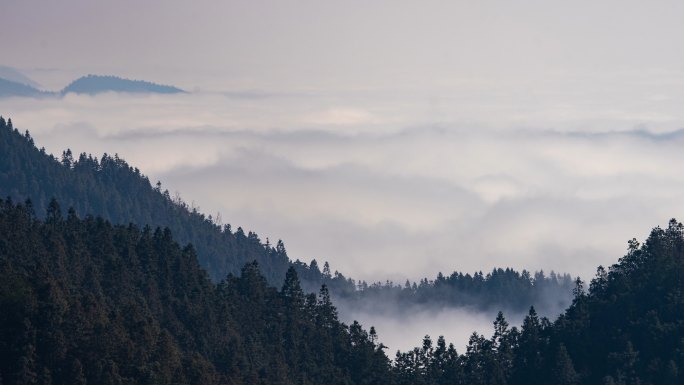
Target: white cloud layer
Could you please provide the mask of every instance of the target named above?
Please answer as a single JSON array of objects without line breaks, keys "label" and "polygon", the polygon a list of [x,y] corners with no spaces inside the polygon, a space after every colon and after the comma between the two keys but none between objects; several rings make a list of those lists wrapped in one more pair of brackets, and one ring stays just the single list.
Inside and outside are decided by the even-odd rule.
[{"label": "white cloud layer", "polygon": [[[117,153],[171,190],[196,203],[209,215],[220,211],[224,221],[256,231],[263,237],[284,239],[292,258],[329,260],[333,268],[358,279],[376,280],[432,277],[438,272],[488,270],[497,266],[561,271],[589,278],[598,264],[610,264],[623,254],[627,238],[645,236],[649,229],[683,213],[684,180],[680,177],[684,132],[672,129],[684,121],[682,114],[668,98],[660,113],[671,117],[666,122],[624,116],[605,122],[604,111],[572,104],[572,95],[564,97],[578,120],[549,116],[547,125],[519,125],[517,121],[545,121],[538,111],[548,111],[557,101],[508,101],[483,103],[461,91],[454,93],[461,103],[442,107],[442,121],[430,119],[420,98],[388,97],[367,92],[355,94],[273,94],[257,97],[205,93],[171,96],[100,95],[95,97],[70,95],[62,99],[4,99],[2,113],[13,118],[18,127],[30,129],[38,144],[58,155],[67,146],[76,152]],[[632,98],[614,99],[616,108],[630,104]],[[476,111],[463,112],[463,105],[479,106]],[[649,115],[633,109],[634,116]],[[530,105],[518,110],[510,105]]]}]

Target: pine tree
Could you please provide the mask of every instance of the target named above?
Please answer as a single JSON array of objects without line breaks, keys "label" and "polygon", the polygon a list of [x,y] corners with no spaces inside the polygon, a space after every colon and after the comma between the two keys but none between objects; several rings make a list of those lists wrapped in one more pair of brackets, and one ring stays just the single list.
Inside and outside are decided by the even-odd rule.
[{"label": "pine tree", "polygon": [[537,374],[541,370],[542,360],[542,350],[544,343],[542,337],[542,327],[534,307],[530,307],[529,313],[524,319],[517,347],[515,350],[514,367],[512,375],[512,384],[523,384],[530,385],[542,383],[540,377]]},{"label": "pine tree", "polygon": [[551,372],[551,380],[548,384],[563,385],[574,385],[578,384],[578,376],[575,370],[571,359],[564,345],[562,343],[557,349],[555,357],[553,361],[553,366]]}]

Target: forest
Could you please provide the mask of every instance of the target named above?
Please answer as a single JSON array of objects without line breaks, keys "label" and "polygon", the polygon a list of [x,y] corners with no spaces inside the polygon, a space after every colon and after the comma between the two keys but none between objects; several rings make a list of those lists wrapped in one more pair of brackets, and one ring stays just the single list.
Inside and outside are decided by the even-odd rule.
[{"label": "forest", "polygon": [[[567,275],[519,272],[508,269],[494,269],[489,273],[438,275],[435,279],[399,284],[358,282],[313,261],[309,264],[289,260],[283,242],[262,242],[257,235],[217,223],[150,182],[147,178],[116,155],[98,159],[82,153],[76,160],[67,149],[60,160],[37,148],[28,132],[20,134],[11,121],[0,118],[0,187],[7,198],[0,200],[0,384],[529,384],[680,384],[684,379],[684,279],[684,226],[673,218],[666,229],[655,227],[643,244],[632,238],[626,254],[610,267],[601,267],[588,285]],[[474,304],[502,310],[493,322],[492,337],[472,333],[465,351],[459,352],[442,337],[425,336],[412,351],[391,353],[381,344],[382,331],[354,321],[349,326],[339,321],[333,295],[354,300],[395,298],[413,303]],[[556,320],[541,317],[533,305],[536,296],[571,285],[570,304]],[[530,308],[521,326],[509,325],[504,312],[525,306]]]},{"label": "forest", "polygon": [[347,325],[340,324],[326,288],[322,287],[318,296],[303,293],[294,268],[288,269],[281,291],[269,286],[255,262],[244,265],[240,276],[229,275],[217,284],[213,284],[198,264],[193,246],[182,247],[174,241],[168,229],[114,225],[100,218],[79,219],[73,209],[63,218],[57,201],[50,202],[45,222],[36,218],[31,204],[15,205],[10,200],[0,202],[0,375],[4,384],[355,384],[368,374],[387,375],[389,364],[372,331],[368,334],[357,324]]},{"label": "forest", "polygon": [[333,298],[338,298],[358,306],[374,306],[380,302],[402,309],[408,304],[460,307],[465,306],[484,310],[501,309],[519,313],[533,305],[545,315],[570,304],[573,279],[566,274],[518,271],[508,268],[495,268],[488,272],[437,274],[434,279],[423,278],[417,282],[371,282],[358,281],[337,271],[332,272],[326,261],[321,268],[315,259],[307,263],[291,259],[282,240],[272,243],[268,238],[264,241],[254,232],[222,223],[221,219],[203,215],[197,206],[187,204],[178,195],[162,188],[161,182],[152,183],[139,169],[131,166],[117,155],[104,154],[100,159],[84,153],[76,155],[67,149],[58,158],[37,147],[28,131],[21,133],[11,120],[0,117],[0,197],[10,197],[18,203],[29,199],[33,202],[38,218],[45,218],[47,205],[53,197],[65,208],[73,208],[80,217],[88,215],[99,216],[115,224],[169,228],[177,241],[182,244],[192,243],[200,263],[215,283],[229,274],[238,275],[245,264],[257,260],[261,271],[271,285],[279,286],[291,265],[296,269],[305,292],[317,292],[323,283],[328,287]]},{"label": "forest", "polygon": [[58,201],[50,201],[44,221],[36,216],[31,201],[16,205],[11,199],[0,201],[0,384],[492,384],[679,384],[684,379],[679,369],[684,367],[683,277],[684,269],[684,225],[672,219],[667,229],[655,228],[643,245],[633,239],[625,256],[607,270],[600,266],[588,289],[577,279],[571,306],[556,320],[539,317],[532,306],[521,327],[510,326],[501,312],[494,321],[491,338],[473,332],[465,352],[459,352],[441,336],[435,342],[427,335],[419,347],[389,359],[374,327],[366,331],[359,323],[341,324],[325,284],[316,295],[303,292],[295,268],[289,267],[280,290],[269,286],[256,261],[245,265],[238,277],[230,274],[215,285],[199,265],[193,246],[176,243],[169,229],[118,225],[89,215],[82,219],[71,208],[64,218]]}]

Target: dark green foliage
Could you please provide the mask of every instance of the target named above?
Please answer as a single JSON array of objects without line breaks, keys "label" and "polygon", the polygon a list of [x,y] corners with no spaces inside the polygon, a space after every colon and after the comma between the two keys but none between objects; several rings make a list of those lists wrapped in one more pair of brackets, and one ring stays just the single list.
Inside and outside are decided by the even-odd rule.
[{"label": "dark green foliage", "polygon": [[555,380],[557,385],[573,385],[578,383],[578,376],[575,370],[571,359],[565,347],[562,343],[558,348],[551,367],[551,377]]},{"label": "dark green foliage", "polygon": [[[289,263],[283,242],[263,245],[256,234],[219,226],[179,200],[175,200],[117,157],[104,156],[100,161],[84,154],[76,161],[68,150],[59,161],[36,149],[28,132],[20,134],[11,121],[0,118],[0,192],[11,197],[0,203],[0,384],[219,384],[525,384],[680,384],[684,382],[684,226],[672,219],[667,229],[655,228],[643,245],[630,240],[627,254],[607,270],[600,266],[586,293],[582,281],[575,281],[571,306],[553,323],[531,308],[520,329],[509,326],[502,313],[496,317],[492,338],[473,333],[465,353],[461,355],[441,337],[435,343],[426,335],[420,347],[397,355],[393,365],[387,358],[373,328],[368,333],[357,323],[347,326],[339,322],[330,293],[358,300],[396,297],[408,303],[466,304],[474,298],[488,305],[516,296],[518,309],[545,289],[570,285],[570,278],[497,269],[489,275],[456,273],[399,287],[390,283],[359,286],[338,272],[331,274],[329,265]],[[228,273],[216,286],[199,265],[197,255],[213,275]],[[172,240],[172,231],[195,245],[182,248]],[[101,213],[121,226],[83,213]],[[306,293],[316,284],[322,284],[318,296]],[[13,204],[12,200],[30,198],[35,203]],[[307,276],[302,286],[297,274]],[[280,292],[271,285],[283,283]]]},{"label": "dark green foliage", "polygon": [[350,327],[339,322],[324,286],[318,299],[304,299],[295,270],[290,268],[282,292],[270,287],[255,262],[244,265],[240,277],[230,276],[215,286],[199,266],[192,246],[181,248],[173,239],[169,230],[112,225],[103,219],[87,217],[81,221],[72,210],[63,218],[57,201],[51,202],[45,222],[36,218],[27,206],[0,200],[0,377],[4,383],[16,384],[384,384],[389,377],[389,362],[380,347],[357,322]]},{"label": "dark green foliage", "polygon": [[560,312],[570,304],[573,281],[569,274],[561,275],[551,272],[547,277],[543,271],[531,274],[525,270],[521,273],[509,268],[505,269],[497,268],[486,274],[478,272],[471,275],[455,272],[446,277],[441,273],[433,280],[423,279],[418,283],[407,282],[402,286],[389,282],[369,285],[362,281],[355,290],[342,282],[337,271],[332,279],[321,281],[329,285],[335,296],[351,302],[355,306],[363,306],[366,302],[376,307],[380,304],[413,304],[439,306],[470,307],[486,310],[503,310],[513,312],[521,312],[533,305],[543,309],[545,313]]},{"label": "dark green foliage", "polygon": [[75,156],[69,149],[63,152],[59,160],[36,148],[28,132],[22,134],[0,116],[0,197],[10,197],[19,202],[31,199],[40,218],[44,218],[50,200],[54,198],[62,204],[62,210],[72,206],[79,217],[89,215],[100,216],[116,224],[159,227],[168,227],[180,243],[192,243],[196,250],[199,261],[216,283],[228,274],[237,275],[246,263],[256,260],[270,285],[280,285],[289,267],[293,266],[300,278],[304,292],[315,292],[325,283],[334,299],[343,299],[356,307],[383,303],[400,309],[412,304],[426,304],[440,306],[467,306],[488,309],[492,308],[520,312],[532,305],[548,311],[565,308],[570,300],[571,278],[566,275],[523,272],[519,273],[511,269],[493,269],[488,275],[481,272],[473,274],[454,273],[445,277],[440,273],[435,280],[422,279],[419,283],[408,283],[402,287],[389,282],[368,285],[365,281],[358,283],[338,272],[331,273],[330,265],[326,262],[321,271],[315,259],[309,264],[298,261],[290,262],[283,242],[279,240],[274,248],[267,240],[264,244],[255,232],[246,233],[241,229],[219,224],[162,188],[159,182],[153,187],[147,177],[117,156],[103,155],[101,160],[85,154]]},{"label": "dark green foliage", "polygon": [[[544,318],[540,318],[532,307],[519,332],[516,328],[509,329],[501,312],[494,323],[494,336],[489,340],[475,333],[471,336],[466,354],[451,360],[451,364],[456,366],[446,383],[455,384],[511,384],[515,385],[602,384],[634,385],[639,384],[680,384],[684,382],[681,370],[684,366],[684,237],[684,225],[672,219],[667,229],[655,228],[642,246],[635,240],[630,241],[627,255],[607,271],[602,267],[598,268],[597,275],[585,293],[582,281],[577,279],[572,304],[553,324]],[[398,353],[393,375],[403,383],[437,384],[442,377],[420,369],[436,365],[436,358],[417,365],[415,357],[420,356],[421,349],[417,348],[412,352]]]},{"label": "dark green foliage", "polygon": [[672,219],[667,229],[655,228],[642,246],[635,240],[630,240],[628,254],[607,271],[600,267],[588,293],[577,296],[570,308],[555,324],[555,338],[566,346],[577,371],[583,375],[587,382],[599,383],[605,379],[623,384],[642,383],[681,383],[684,379],[679,372],[684,365],[684,296],[684,241],[682,224]]},{"label": "dark green foliage", "polygon": [[234,232],[228,226],[220,226],[178,198],[172,198],[167,191],[161,191],[160,187],[153,188],[146,177],[117,156],[104,155],[99,159],[81,153],[76,160],[70,150],[65,151],[59,161],[36,147],[28,132],[22,135],[10,124],[0,117],[0,197],[11,197],[19,203],[29,198],[37,209],[37,215],[44,219],[49,201],[54,198],[62,204],[63,208],[73,207],[77,215],[83,217],[87,215],[101,216],[115,224],[126,224],[133,223],[139,226],[168,227],[180,243],[191,243],[195,246],[201,264],[216,282],[228,274],[238,274],[242,265],[257,259],[263,272],[271,284],[280,284],[290,263],[281,241],[276,248],[263,245],[255,233],[246,234],[240,229]]}]

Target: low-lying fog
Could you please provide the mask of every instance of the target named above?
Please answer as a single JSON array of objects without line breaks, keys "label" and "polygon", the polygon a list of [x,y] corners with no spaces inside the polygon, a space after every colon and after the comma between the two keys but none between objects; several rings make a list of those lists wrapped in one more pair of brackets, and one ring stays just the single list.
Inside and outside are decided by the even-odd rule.
[{"label": "low-lying fog", "polygon": [[[602,106],[599,96],[571,104],[552,97],[525,101],[526,94],[514,95],[498,103],[485,104],[461,91],[442,97],[411,98],[398,95],[329,95],[195,94],[168,96],[101,95],[96,97],[69,95],[62,99],[4,99],[1,114],[12,117],[17,127],[30,130],[38,145],[57,155],[68,146],[75,152],[116,153],[168,188],[210,215],[220,212],[224,222],[256,231],[262,238],[283,239],[292,258],[327,260],[344,275],[371,281],[389,279],[402,283],[405,278],[433,277],[439,272],[490,270],[495,267],[566,272],[591,278],[596,265],[613,263],[625,251],[627,239],[646,236],[650,228],[682,213],[684,180],[680,176],[684,135],[675,129],[682,123],[679,97],[628,99],[623,106]],[[564,109],[564,119],[554,118],[553,110]]]},{"label": "low-lying fog", "polygon": [[[397,350],[404,352],[420,346],[425,335],[429,335],[435,345],[438,336],[444,336],[447,343],[453,343],[459,353],[464,353],[467,345],[469,336],[474,332],[485,335],[489,339],[493,333],[493,323],[499,310],[484,310],[469,308],[455,308],[415,305],[397,307],[396,303],[370,304],[361,307],[353,306],[343,301],[334,300],[342,321],[349,324],[355,320],[359,321],[367,331],[373,325],[378,333],[379,341],[388,347],[386,351],[389,357],[393,358]],[[510,327],[520,327],[527,312],[503,312]],[[543,308],[536,308],[538,315],[547,317],[552,320],[561,313],[561,309]]]}]

